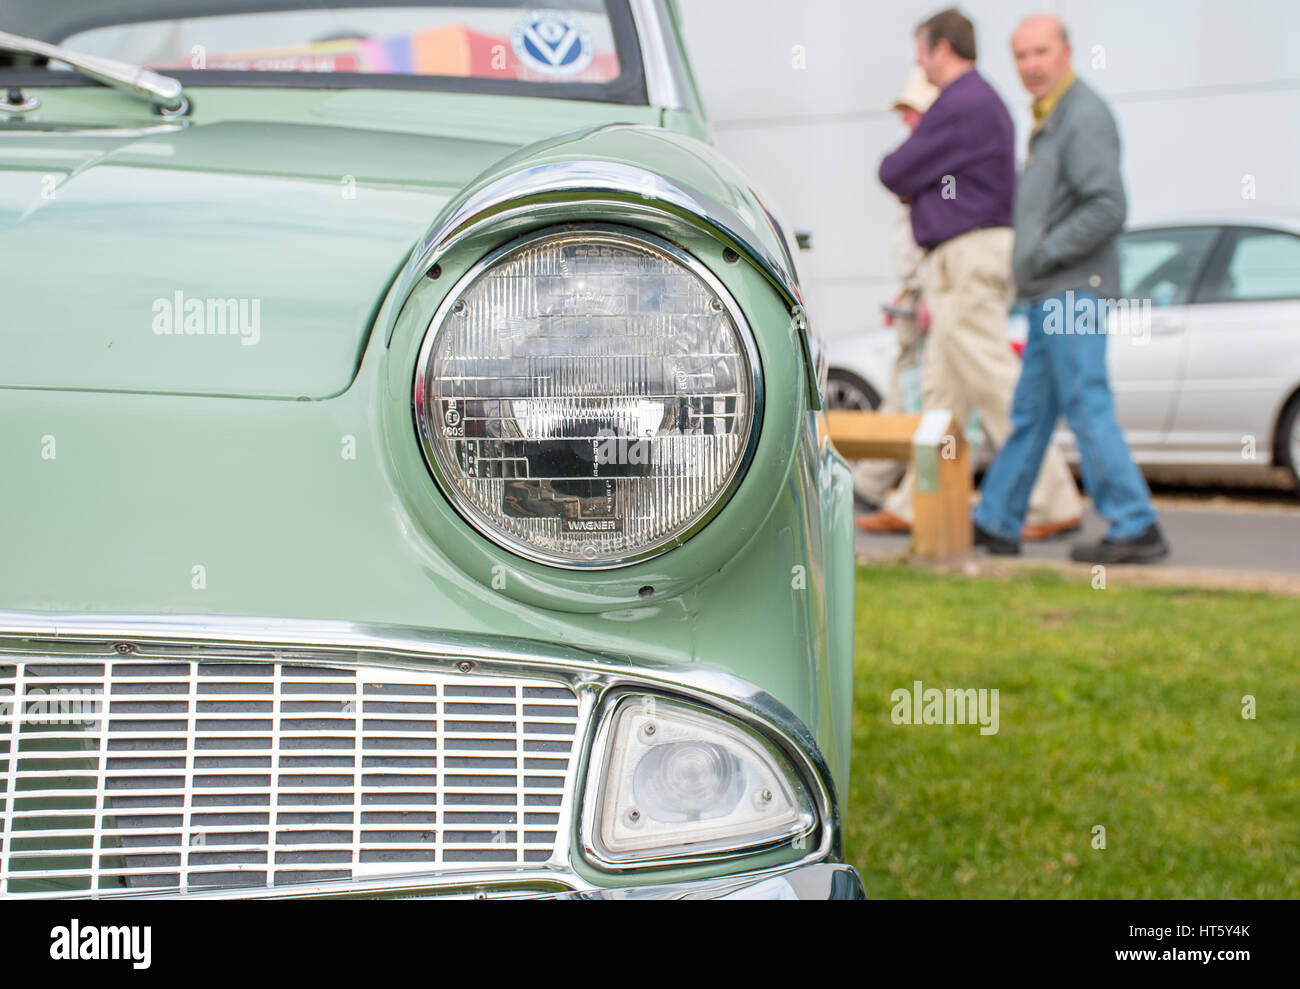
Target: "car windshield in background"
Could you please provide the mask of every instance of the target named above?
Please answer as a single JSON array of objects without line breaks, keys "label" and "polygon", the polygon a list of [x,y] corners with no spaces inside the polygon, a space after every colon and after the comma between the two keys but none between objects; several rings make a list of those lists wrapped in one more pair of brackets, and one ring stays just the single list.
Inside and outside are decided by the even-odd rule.
[{"label": "car windshield in background", "polygon": [[[77,52],[123,60],[174,75],[191,85],[266,85],[449,89],[644,102],[644,87],[626,0],[562,0],[558,3],[432,2],[333,5],[326,0],[305,8],[277,9],[278,0],[253,5],[260,9],[220,13],[221,1],[201,6],[202,15],[187,15],[195,6],[163,0],[134,6],[129,24],[122,15],[110,23],[84,23],[110,20],[113,2],[64,24],[53,40]],[[142,6],[159,16],[140,16]],[[54,62],[49,69],[72,71]]]}]

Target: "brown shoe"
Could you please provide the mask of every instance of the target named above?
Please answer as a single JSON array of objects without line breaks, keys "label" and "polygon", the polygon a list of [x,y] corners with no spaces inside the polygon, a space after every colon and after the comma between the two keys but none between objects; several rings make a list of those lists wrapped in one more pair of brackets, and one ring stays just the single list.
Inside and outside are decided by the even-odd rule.
[{"label": "brown shoe", "polygon": [[909,533],[911,529],[910,524],[902,518],[886,510],[882,510],[875,513],[856,519],[856,526],[864,531],[876,533]]},{"label": "brown shoe", "polygon": [[1043,541],[1060,537],[1078,532],[1082,527],[1082,520],[1079,516],[1069,519],[1035,525],[1026,525],[1022,528],[1021,537],[1022,541],[1029,542]]}]

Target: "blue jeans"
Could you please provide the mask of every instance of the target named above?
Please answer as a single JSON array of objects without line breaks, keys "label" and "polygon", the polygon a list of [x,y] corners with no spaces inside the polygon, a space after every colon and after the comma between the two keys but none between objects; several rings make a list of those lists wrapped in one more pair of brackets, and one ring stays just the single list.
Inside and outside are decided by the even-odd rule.
[{"label": "blue jeans", "polygon": [[[1029,315],[1029,334],[1011,413],[1012,432],[982,480],[981,502],[972,515],[979,528],[1007,540],[1019,541],[1032,488],[1059,416],[1064,414],[1076,437],[1084,486],[1098,513],[1110,522],[1108,538],[1118,540],[1134,538],[1157,521],[1145,480],[1135,465],[1116,417],[1106,367],[1106,334],[1096,296],[1086,291],[1034,300]],[[1082,307],[1091,306],[1090,319]],[[1069,312],[1071,295],[1075,311]]]}]

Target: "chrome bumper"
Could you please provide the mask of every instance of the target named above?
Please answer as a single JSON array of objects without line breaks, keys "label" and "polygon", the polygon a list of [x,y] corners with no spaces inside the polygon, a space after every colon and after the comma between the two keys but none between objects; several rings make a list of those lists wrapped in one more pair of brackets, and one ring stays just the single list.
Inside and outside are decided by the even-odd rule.
[{"label": "chrome bumper", "polygon": [[734,876],[674,884],[581,891],[544,895],[541,899],[644,900],[866,900],[866,894],[860,878],[853,866],[839,863],[812,863],[781,871]]},{"label": "chrome bumper", "polygon": [[[797,865],[754,872],[726,875],[694,881],[622,887],[596,887],[584,883],[578,888],[559,888],[561,884],[582,883],[571,872],[539,871],[487,877],[445,873],[411,877],[400,883],[382,881],[294,887],[240,893],[242,898],[301,899],[324,898],[492,900],[861,900],[867,899],[861,879],[853,866],[834,862],[807,862]],[[226,899],[230,894],[219,890],[187,894],[189,899]]]}]

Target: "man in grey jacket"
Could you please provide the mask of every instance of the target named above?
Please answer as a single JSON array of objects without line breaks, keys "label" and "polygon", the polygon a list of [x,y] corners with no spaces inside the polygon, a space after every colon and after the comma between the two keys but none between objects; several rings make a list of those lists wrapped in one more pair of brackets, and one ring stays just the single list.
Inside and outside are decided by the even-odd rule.
[{"label": "man in grey jacket", "polygon": [[1144,479],[1134,464],[1116,415],[1107,376],[1105,307],[1100,300],[1119,296],[1117,237],[1125,222],[1126,199],[1121,176],[1118,132],[1111,112],[1099,96],[1070,70],[1071,51],[1064,25],[1053,15],[1038,15],[1021,22],[1011,41],[1022,82],[1034,98],[1034,131],[1015,200],[1013,269],[1019,296],[1030,303],[1030,330],[1011,414],[1013,432],[998,453],[981,486],[981,502],[974,512],[975,542],[995,553],[1016,554],[1030,492],[1059,416],[1064,414],[1076,436],[1085,489],[1110,528],[1102,542],[1073,547],[1072,559],[1095,563],[1150,562],[1168,555]]}]

